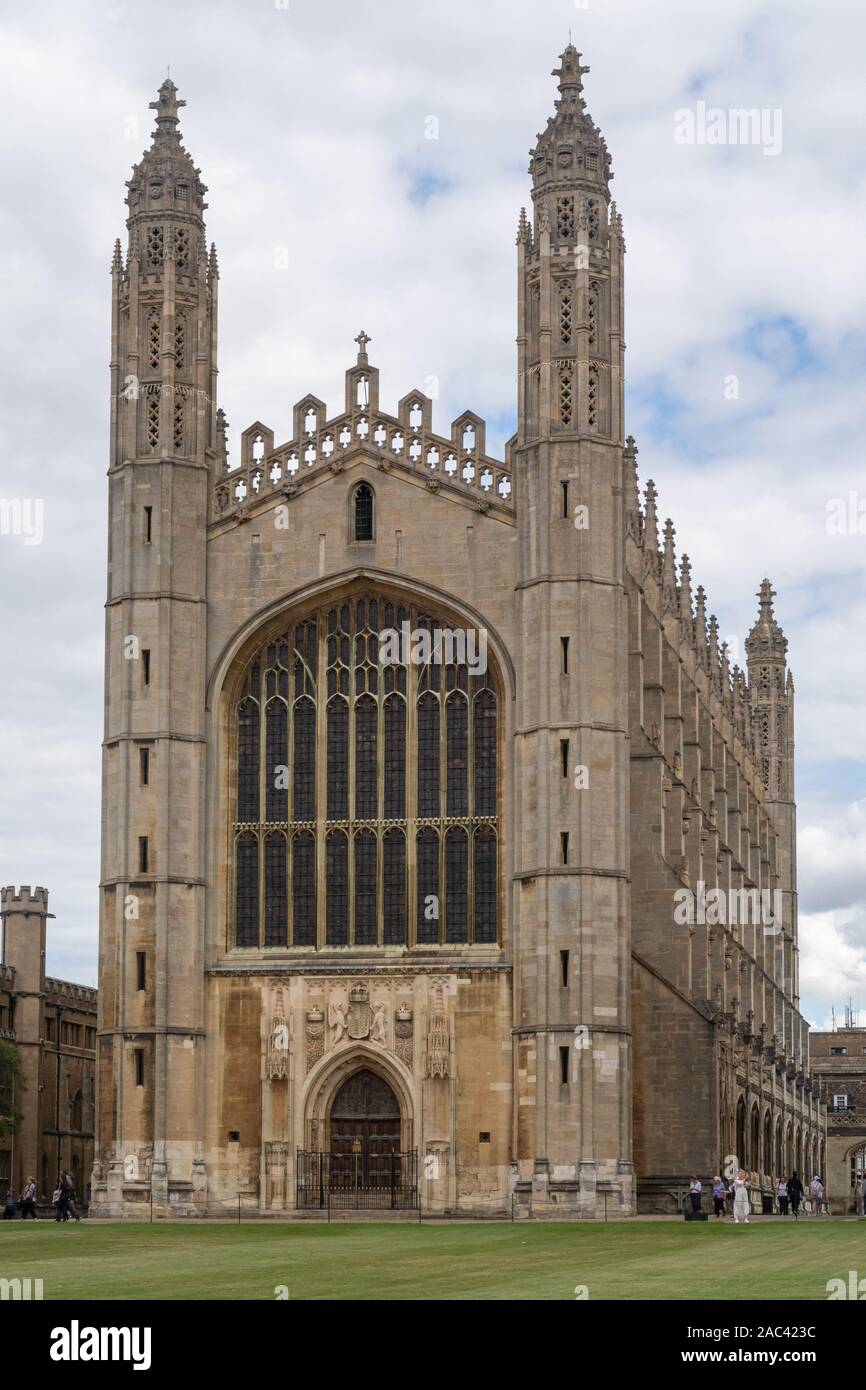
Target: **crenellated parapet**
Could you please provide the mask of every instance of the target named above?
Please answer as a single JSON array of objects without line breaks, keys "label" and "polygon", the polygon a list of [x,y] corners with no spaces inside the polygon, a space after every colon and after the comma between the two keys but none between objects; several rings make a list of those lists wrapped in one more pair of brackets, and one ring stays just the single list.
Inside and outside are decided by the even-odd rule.
[{"label": "crenellated parapet", "polygon": [[0,888],[0,903],[3,911],[14,909],[19,912],[31,910],[43,913],[47,911],[48,897],[48,890],[40,886],[36,886],[31,890],[30,885],[22,885],[19,889],[12,885]]},{"label": "crenellated parapet", "polygon": [[98,998],[98,989],[50,977],[45,977],[45,994],[55,999],[67,1001],[71,1004],[95,1011],[97,1006]]},{"label": "crenellated parapet", "polygon": [[432,399],[418,388],[400,399],[395,416],[379,408],[379,371],[369,363],[365,347],[369,339],[362,332],[356,363],[347,371],[345,406],[338,415],[329,415],[327,404],[314,395],[305,396],[294,406],[292,439],[275,446],[273,430],[258,420],[241,434],[240,460],[232,467],[225,444],[226,421],[219,418],[216,431],[222,446],[221,471],[215,489],[213,518],[217,520],[243,513],[259,500],[293,494],[327,472],[337,472],[360,455],[373,461],[383,470],[422,476],[428,489],[470,499],[482,509],[514,514],[511,466],[487,454],[485,420],[466,410],[452,422],[449,435],[437,434],[432,427]]}]

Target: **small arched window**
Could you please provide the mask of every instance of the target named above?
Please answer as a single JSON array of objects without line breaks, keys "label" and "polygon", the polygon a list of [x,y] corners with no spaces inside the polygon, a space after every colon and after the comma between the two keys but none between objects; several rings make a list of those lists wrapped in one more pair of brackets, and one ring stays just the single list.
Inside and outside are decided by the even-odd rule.
[{"label": "small arched window", "polygon": [[373,513],[374,503],[373,489],[367,484],[362,482],[355,491],[353,505],[353,537],[355,541],[363,541],[372,540],[374,534],[373,527],[374,517]]}]

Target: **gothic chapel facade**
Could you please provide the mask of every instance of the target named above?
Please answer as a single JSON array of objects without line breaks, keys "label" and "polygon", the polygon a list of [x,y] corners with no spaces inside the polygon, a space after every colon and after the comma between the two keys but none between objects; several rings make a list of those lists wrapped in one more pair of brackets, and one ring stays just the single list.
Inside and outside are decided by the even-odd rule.
[{"label": "gothic chapel facade", "polygon": [[[101,907],[98,1132],[92,1189],[97,1214],[202,1213],[242,1205],[268,1213],[333,1205],[596,1215],[674,1209],[674,1194],[693,1171],[710,1177],[731,1154],[751,1173],[754,1202],[782,1168],[820,1162],[825,1121],[809,1073],[807,1027],[798,1010],[792,682],[767,580],[747,646],[748,672],[733,667],[668,521],[660,540],[653,484],[639,498],[635,449],[623,426],[623,226],[609,193],[610,155],[584,104],[580,55],[569,44],[556,71],[560,99],[531,156],[533,219],[521,213],[517,241],[518,427],[501,460],[487,454],[484,420],[468,411],[437,433],[430,399],[411,388],[388,414],[362,332],[337,413],[312,394],[297,402],[287,443],[259,421],[242,433],[239,463],[230,469],[217,390],[218,259],[205,249],[204,183],[179,138],[177,88],[167,79],[158,93],[155,135],[128,185],[128,253],[113,258],[110,493]],[[701,887],[772,892],[781,905],[777,926],[676,918],[677,895]]]}]

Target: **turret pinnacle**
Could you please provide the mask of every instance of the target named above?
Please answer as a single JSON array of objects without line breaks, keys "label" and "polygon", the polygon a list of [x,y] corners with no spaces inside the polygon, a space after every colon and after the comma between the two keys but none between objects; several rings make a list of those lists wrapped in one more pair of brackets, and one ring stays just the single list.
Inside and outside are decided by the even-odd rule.
[{"label": "turret pinnacle", "polygon": [[178,109],[186,105],[185,100],[178,98],[176,84],[167,76],[159,90],[157,101],[149,102],[149,107],[157,112],[156,127],[153,136],[153,144],[162,139],[172,139],[179,142],[179,132],[177,128],[179,123]]},{"label": "turret pinnacle", "polygon": [[693,623],[693,604],[691,586],[691,565],[688,555],[684,553],[681,560],[681,573],[679,594],[680,604],[680,616],[683,624],[684,632],[690,642],[694,640]]},{"label": "turret pinnacle", "polygon": [[553,69],[553,75],[558,78],[559,97],[555,104],[555,115],[549,118],[546,129],[538,135],[536,148],[530,152],[532,161],[530,167],[536,191],[541,184],[564,185],[577,180],[605,192],[610,178],[610,158],[600,131],[587,111],[583,91],[582,77],[590,68],[580,63],[581,55],[570,42],[561,55],[559,67]]},{"label": "turret pinnacle", "polygon": [[583,89],[582,76],[590,71],[589,66],[582,66],[580,62],[582,56],[570,42],[560,56],[560,67],[552,69],[552,74],[559,79],[558,86],[562,98],[555,103],[558,110],[565,102],[579,102],[581,109],[585,108],[581,94]]},{"label": "turret pinnacle", "polygon": [[178,97],[176,84],[168,76],[160,88],[156,100],[148,104],[157,114],[151,142],[133,171],[127,199],[130,215],[130,225],[137,214],[146,214],[149,221],[155,214],[166,212],[185,214],[200,221],[206,206],[204,196],[207,191],[199,176],[200,172],[181,142],[178,112],[186,103]]},{"label": "turret pinnacle", "polygon": [[675,529],[672,521],[669,517],[665,522],[662,570],[662,602],[663,610],[677,611],[678,605],[675,552]]},{"label": "turret pinnacle", "polygon": [[658,562],[659,540],[656,504],[657,493],[653,480],[649,479],[646,485],[645,492],[644,521],[643,527],[644,561],[645,567],[651,569],[655,575],[658,571]]},{"label": "turret pinnacle", "polygon": [[764,578],[757,594],[759,601],[758,616],[746,640],[745,647],[750,664],[756,660],[773,660],[784,663],[787,649],[787,640],[782,629],[775,618],[773,607],[775,593],[768,578]]}]

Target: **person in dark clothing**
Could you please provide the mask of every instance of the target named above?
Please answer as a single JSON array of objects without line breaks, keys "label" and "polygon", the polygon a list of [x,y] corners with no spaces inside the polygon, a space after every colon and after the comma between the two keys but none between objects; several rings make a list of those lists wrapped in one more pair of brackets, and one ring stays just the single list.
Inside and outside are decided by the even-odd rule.
[{"label": "person in dark clothing", "polygon": [[26,1219],[28,1215],[37,1220],[36,1203],[36,1187],[34,1179],[29,1176],[20,1195],[20,1209],[22,1219]]},{"label": "person in dark clothing", "polygon": [[792,1213],[796,1219],[803,1194],[803,1186],[796,1171],[792,1175],[787,1184],[787,1191]]},{"label": "person in dark clothing", "polygon": [[4,1201],[3,1220],[15,1219],[17,1210],[14,1193],[9,1189],[5,1195]]},{"label": "person in dark clothing", "polygon": [[60,1176],[60,1181],[59,1185],[65,1197],[65,1202],[66,1220],[71,1213],[75,1221],[80,1223],[81,1217],[76,1207],[74,1183],[70,1174],[66,1171],[62,1170]]}]

